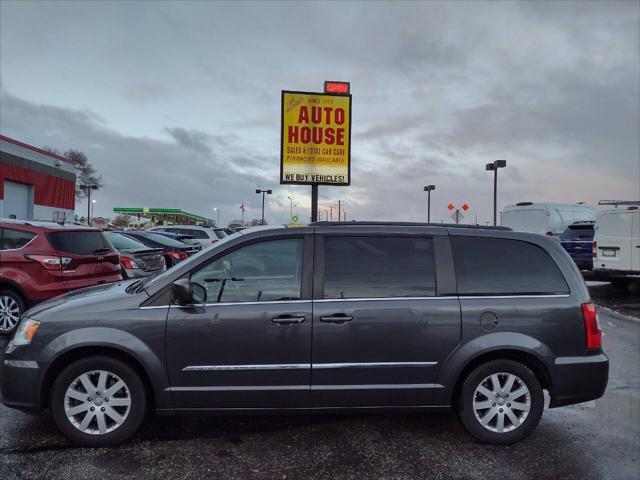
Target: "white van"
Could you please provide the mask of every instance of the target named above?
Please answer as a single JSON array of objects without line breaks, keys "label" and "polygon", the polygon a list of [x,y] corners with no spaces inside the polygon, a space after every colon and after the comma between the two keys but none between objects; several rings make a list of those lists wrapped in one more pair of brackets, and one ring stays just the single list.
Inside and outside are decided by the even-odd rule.
[{"label": "white van", "polygon": [[519,231],[542,234],[559,237],[570,224],[580,221],[596,221],[596,212],[594,208],[579,204],[536,203],[532,202],[521,202],[514,205],[506,206],[502,212],[501,225]]},{"label": "white van", "polygon": [[595,272],[601,274],[602,280],[610,280],[615,287],[627,288],[634,279],[640,282],[640,207],[635,205],[616,208],[603,211],[599,215],[594,228],[595,233],[593,246],[594,252],[593,266]]}]

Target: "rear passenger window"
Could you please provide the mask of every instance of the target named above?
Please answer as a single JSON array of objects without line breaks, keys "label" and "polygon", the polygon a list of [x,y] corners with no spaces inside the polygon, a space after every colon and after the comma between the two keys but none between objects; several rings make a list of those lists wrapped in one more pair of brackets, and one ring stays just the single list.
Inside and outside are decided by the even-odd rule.
[{"label": "rear passenger window", "polygon": [[433,252],[433,242],[431,238],[387,237],[325,237],[324,262],[324,298],[330,299],[351,298],[418,297],[435,295],[435,272]]},{"label": "rear passenger window", "polygon": [[36,235],[35,233],[7,228],[0,229],[0,250],[18,249],[23,247],[33,239]]},{"label": "rear passenger window", "polygon": [[561,272],[553,260],[542,248],[527,242],[515,240],[478,237],[452,236],[451,240],[454,254],[458,291],[460,295],[510,295],[563,294],[570,292]]},{"label": "rear passenger window", "polygon": [[73,254],[80,255],[93,255],[113,249],[102,232],[96,231],[59,231],[57,232],[52,232],[48,234],[49,242],[54,249]]}]

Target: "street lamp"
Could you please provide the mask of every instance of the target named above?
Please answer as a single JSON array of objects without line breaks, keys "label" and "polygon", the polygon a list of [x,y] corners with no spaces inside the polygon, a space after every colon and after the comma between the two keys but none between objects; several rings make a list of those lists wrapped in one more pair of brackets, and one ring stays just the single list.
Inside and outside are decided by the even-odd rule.
[{"label": "street lamp", "polygon": [[272,190],[270,189],[265,190],[261,189],[257,189],[255,190],[256,194],[262,194],[262,208],[261,225],[264,225],[264,218],[265,198],[265,194],[272,194]]},{"label": "street lamp", "polygon": [[214,212],[217,212],[217,219],[216,226],[219,227],[220,225],[220,209],[216,207],[213,208]]},{"label": "street lamp", "polygon": [[506,167],[506,160],[495,160],[494,162],[486,164],[486,171],[494,171],[494,202],[493,200],[494,208],[494,226],[498,225],[497,224],[497,177],[498,169]]},{"label": "street lamp", "polygon": [[86,193],[87,199],[87,225],[91,225],[91,190],[98,190],[99,186],[95,184],[84,184],[79,186],[80,189]]},{"label": "street lamp", "polygon": [[94,217],[95,217],[94,213],[95,203],[96,205],[96,200],[94,199],[92,200],[91,201],[91,216]]},{"label": "street lamp", "polygon": [[289,196],[286,197],[290,200],[290,221],[292,221],[293,217],[293,197]]},{"label": "street lamp", "polygon": [[432,190],[435,190],[435,185],[426,185],[428,186],[424,186],[424,192],[425,190],[428,194],[428,213],[427,217],[428,221],[427,223],[430,223],[430,195]]}]

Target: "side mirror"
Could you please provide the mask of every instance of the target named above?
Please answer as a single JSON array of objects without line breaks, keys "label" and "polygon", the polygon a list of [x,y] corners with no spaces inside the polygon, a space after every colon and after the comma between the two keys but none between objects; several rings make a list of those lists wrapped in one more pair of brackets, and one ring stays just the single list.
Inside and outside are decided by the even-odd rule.
[{"label": "side mirror", "polygon": [[188,279],[184,278],[175,281],[172,285],[172,300],[176,303],[180,305],[187,305],[193,303],[193,297],[191,283]]},{"label": "side mirror", "polygon": [[194,282],[190,282],[186,277],[175,281],[172,285],[172,300],[179,305],[185,305],[202,304],[206,303],[207,297],[207,291],[203,286]]}]

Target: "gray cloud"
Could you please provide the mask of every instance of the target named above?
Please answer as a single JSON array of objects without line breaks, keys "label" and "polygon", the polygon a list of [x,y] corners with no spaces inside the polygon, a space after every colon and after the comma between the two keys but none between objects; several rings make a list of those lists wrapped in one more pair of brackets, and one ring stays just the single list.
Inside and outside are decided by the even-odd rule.
[{"label": "gray cloud", "polygon": [[[640,3],[627,1],[487,2],[430,2],[347,2],[338,9],[323,2],[210,2],[159,2],[153,10],[145,3],[128,2],[115,8],[108,3],[71,4],[49,2],[28,10],[19,4],[2,3],[0,55],[3,74],[2,132],[37,145],[86,148],[109,183],[103,192],[112,204],[166,203],[202,213],[216,205],[235,213],[241,200],[256,209],[255,186],[274,187],[277,194],[268,200],[270,217],[284,222],[290,209],[286,196],[294,194],[302,218],[309,206],[309,187],[278,187],[280,89],[319,90],[324,79],[351,80],[353,96],[352,187],[320,189],[321,206],[342,198],[350,218],[422,220],[426,208],[422,185],[435,182],[433,217],[447,219],[446,203],[471,203],[471,219],[488,220],[491,216],[491,177],[484,170],[485,162],[505,158],[509,166],[500,173],[500,205],[523,200],[596,203],[600,198],[640,198]],[[32,73],[37,67],[47,71],[46,81]],[[55,21],[64,38],[45,26]]]}]

